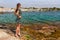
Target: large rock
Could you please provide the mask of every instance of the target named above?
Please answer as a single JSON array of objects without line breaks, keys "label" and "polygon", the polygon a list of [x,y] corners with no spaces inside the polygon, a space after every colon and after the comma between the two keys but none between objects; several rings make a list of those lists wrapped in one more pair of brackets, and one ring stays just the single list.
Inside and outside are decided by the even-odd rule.
[{"label": "large rock", "polygon": [[2,29],[0,29],[0,40],[19,40],[21,39],[17,38],[11,34],[7,33],[8,30]]}]

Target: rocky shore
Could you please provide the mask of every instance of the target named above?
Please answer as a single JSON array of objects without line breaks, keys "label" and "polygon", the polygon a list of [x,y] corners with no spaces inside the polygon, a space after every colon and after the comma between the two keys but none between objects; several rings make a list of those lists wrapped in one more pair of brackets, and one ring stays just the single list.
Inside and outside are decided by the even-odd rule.
[{"label": "rocky shore", "polygon": [[27,25],[21,25],[21,34],[22,36],[18,38],[17,38],[14,36],[15,32],[15,28],[16,24],[1,24],[0,27],[0,40],[60,40],[60,28],[58,26],[54,25],[43,24],[39,24]]},{"label": "rocky shore", "polygon": [[0,24],[0,40],[32,40],[32,39],[29,34],[28,34],[23,31],[21,31],[21,37],[15,37],[15,27],[13,27],[17,25],[10,24],[12,25],[6,24]]}]

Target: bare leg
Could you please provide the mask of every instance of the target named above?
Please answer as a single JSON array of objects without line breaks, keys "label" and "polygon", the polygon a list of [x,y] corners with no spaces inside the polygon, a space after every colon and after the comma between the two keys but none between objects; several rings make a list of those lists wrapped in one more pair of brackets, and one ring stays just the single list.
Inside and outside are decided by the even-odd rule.
[{"label": "bare leg", "polygon": [[16,30],[16,35],[14,36],[18,37],[19,34],[20,36],[20,24],[18,24]]},{"label": "bare leg", "polygon": [[19,24],[19,30],[18,35],[20,35],[20,30],[21,24]]}]

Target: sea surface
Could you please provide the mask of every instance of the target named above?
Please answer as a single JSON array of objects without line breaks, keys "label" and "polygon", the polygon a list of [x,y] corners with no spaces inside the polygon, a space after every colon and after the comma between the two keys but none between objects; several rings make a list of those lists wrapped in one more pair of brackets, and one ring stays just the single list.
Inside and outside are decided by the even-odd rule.
[{"label": "sea surface", "polygon": [[[40,23],[51,23],[60,22],[60,11],[49,11],[51,12],[47,11],[49,12],[22,12],[21,17],[22,15],[21,21],[20,19],[21,23],[25,24],[29,24]],[[1,12],[0,17],[0,23],[16,23],[15,18],[16,20],[16,15],[15,17],[14,13],[9,13],[11,12],[7,13],[3,13],[3,15]]]}]

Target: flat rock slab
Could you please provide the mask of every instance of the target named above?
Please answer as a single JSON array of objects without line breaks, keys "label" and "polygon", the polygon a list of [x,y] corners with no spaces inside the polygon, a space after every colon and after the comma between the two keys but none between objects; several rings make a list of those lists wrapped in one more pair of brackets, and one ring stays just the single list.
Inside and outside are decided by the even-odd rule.
[{"label": "flat rock slab", "polygon": [[0,40],[19,40],[21,39],[14,37],[16,36],[9,35],[11,34],[5,33],[7,32],[1,29],[0,30]]}]

